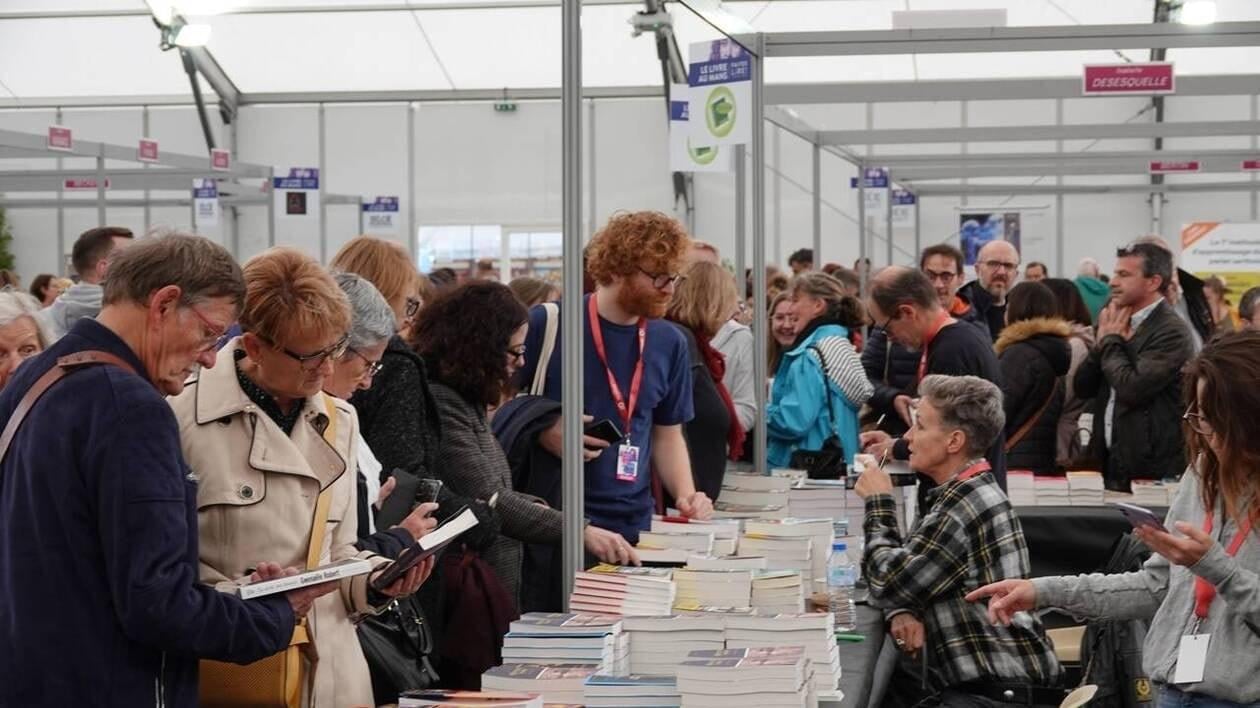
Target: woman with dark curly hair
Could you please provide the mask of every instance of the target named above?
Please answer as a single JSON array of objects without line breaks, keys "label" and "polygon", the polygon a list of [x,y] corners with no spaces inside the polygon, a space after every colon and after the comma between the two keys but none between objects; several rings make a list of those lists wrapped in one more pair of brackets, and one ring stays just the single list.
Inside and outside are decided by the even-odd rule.
[{"label": "woman with dark curly hair", "polygon": [[[439,294],[420,314],[410,342],[427,365],[432,393],[444,429],[436,455],[436,470],[456,495],[485,500],[498,493],[497,511],[501,521],[501,534],[480,555],[494,570],[511,597],[518,601],[523,543],[559,543],[563,525],[561,512],[546,505],[541,499],[512,490],[510,466],[485,417],[488,406],[497,405],[513,377],[523,364],[528,313],[507,286],[491,281],[475,281]],[[615,533],[588,525],[583,533],[587,549],[605,560],[619,560],[600,551],[615,545],[609,541],[625,541]]]}]

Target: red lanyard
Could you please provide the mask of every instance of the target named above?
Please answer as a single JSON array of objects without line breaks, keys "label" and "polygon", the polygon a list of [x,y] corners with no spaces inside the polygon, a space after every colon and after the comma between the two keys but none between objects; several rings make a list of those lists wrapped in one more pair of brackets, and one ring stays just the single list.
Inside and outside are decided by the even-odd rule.
[{"label": "red lanyard", "polygon": [[931,330],[925,334],[921,347],[922,351],[917,376],[917,381],[920,382],[925,377],[928,363],[929,351],[929,347],[941,329],[955,321],[947,312],[942,312]]},{"label": "red lanyard", "polygon": [[641,317],[638,322],[638,337],[639,355],[631,381],[630,398],[626,401],[608,363],[605,346],[597,309],[596,297],[593,295],[588,298],[588,309],[590,328],[596,353],[605,369],[611,394],[624,423],[624,435],[630,440],[632,417],[638,401],[644,370],[644,355],[646,339],[647,319]]},{"label": "red lanyard", "polygon": [[957,481],[964,481],[983,473],[991,470],[991,465],[987,460],[982,460],[973,464],[960,473],[957,478]]},{"label": "red lanyard", "polygon": [[[1195,581],[1195,615],[1200,619],[1206,619],[1209,609],[1216,596],[1216,588],[1206,580],[1196,576]],[[1227,549],[1227,554],[1232,557],[1236,555],[1241,546],[1251,532],[1252,521],[1250,517],[1240,526]],[[1205,533],[1211,534],[1214,515],[1209,511],[1206,516],[1203,529]]]}]

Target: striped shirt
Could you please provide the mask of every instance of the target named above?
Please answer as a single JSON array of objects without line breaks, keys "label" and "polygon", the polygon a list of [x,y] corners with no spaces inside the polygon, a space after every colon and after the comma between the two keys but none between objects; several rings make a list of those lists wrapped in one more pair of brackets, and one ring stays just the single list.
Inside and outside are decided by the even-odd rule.
[{"label": "striped shirt", "polygon": [[[810,355],[819,365],[825,373],[839,388],[854,409],[858,409],[870,399],[874,392],[874,387],[867,377],[859,356],[850,341],[846,337],[829,336],[821,338],[814,343]],[[823,358],[819,360],[820,351]]]},{"label": "striped shirt", "polygon": [[901,539],[892,495],[874,495],[866,499],[864,573],[870,587],[871,605],[888,610],[909,610],[924,623],[930,665],[937,689],[977,680],[1016,682],[1042,686],[1055,685],[1062,671],[1040,621],[1027,613],[1018,613],[1008,628],[989,624],[984,604],[964,601],[967,591],[1004,579],[1027,578],[1031,569],[1022,528],[1006,496],[991,473],[983,473],[969,479],[952,481],[928,492],[928,511],[915,522],[907,539]]}]

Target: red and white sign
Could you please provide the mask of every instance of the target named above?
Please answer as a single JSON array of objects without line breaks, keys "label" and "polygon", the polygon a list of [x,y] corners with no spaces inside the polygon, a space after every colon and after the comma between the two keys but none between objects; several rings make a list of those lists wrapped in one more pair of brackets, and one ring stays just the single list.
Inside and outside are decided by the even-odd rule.
[{"label": "red and white sign", "polygon": [[140,139],[137,151],[137,160],[141,162],[158,162],[159,158],[159,145],[156,140],[144,139]]},{"label": "red and white sign", "polygon": [[1251,159],[1242,161],[1241,168],[1244,171],[1260,171],[1260,159]]},{"label": "red and white sign", "polygon": [[[94,178],[66,178],[63,183],[64,190],[96,190],[98,186],[98,181]],[[104,188],[108,190],[111,187],[109,179],[105,179]]]},{"label": "red and white sign", "polygon": [[68,151],[73,151],[73,141],[71,129],[63,126],[49,125],[47,135],[47,146],[49,150]]},{"label": "red and white sign", "polygon": [[231,162],[231,155],[229,151],[220,149],[212,149],[210,157],[211,168],[218,171],[229,171]]},{"label": "red and white sign", "polygon": [[1134,94],[1138,95],[1169,94],[1175,93],[1175,81],[1173,64],[1169,62],[1154,62],[1148,63],[1113,64],[1105,65],[1084,65],[1082,88],[1085,96]]},{"label": "red and white sign", "polygon": [[1181,173],[1192,173],[1199,172],[1201,167],[1200,161],[1195,160],[1191,161],[1149,161],[1149,173],[1154,174]]}]

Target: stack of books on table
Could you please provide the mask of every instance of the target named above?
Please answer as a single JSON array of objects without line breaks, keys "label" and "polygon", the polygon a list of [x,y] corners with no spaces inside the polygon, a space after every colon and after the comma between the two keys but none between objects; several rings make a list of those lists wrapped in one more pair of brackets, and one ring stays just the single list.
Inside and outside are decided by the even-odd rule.
[{"label": "stack of books on table", "polygon": [[814,686],[820,698],[835,696],[841,675],[840,654],[835,638],[834,616],[830,613],[805,613],[770,615],[758,614],[753,616],[728,618],[726,625],[727,649],[779,647],[786,646],[802,646],[814,669]]},{"label": "stack of books on table", "polygon": [[817,704],[817,697],[813,690],[810,664],[801,647],[786,646],[769,649],[749,650],[724,650],[712,652],[694,652],[678,667],[678,689],[682,698],[682,708],[727,708],[731,706],[756,706],[760,708],[814,708]]},{"label": "stack of books on table", "polygon": [[828,554],[835,539],[832,519],[828,517],[822,518],[790,518],[778,520],[750,520],[745,523],[745,538],[752,537],[764,539],[795,539],[808,538],[812,540],[809,565],[794,566],[805,573],[806,587],[815,591],[825,590],[828,558]]},{"label": "stack of books on table", "polygon": [[676,589],[672,577],[672,569],[664,568],[630,567],[601,564],[586,571],[580,571],[575,574],[574,589],[570,599],[570,610],[577,612],[627,616],[632,615],[662,615],[671,613],[675,597]]},{"label": "stack of books on table", "polygon": [[1037,494],[1035,478],[1032,472],[1022,471],[1007,471],[1007,495],[1012,506],[1020,507],[1033,506],[1037,505]]},{"label": "stack of books on table", "polygon": [[749,608],[751,599],[753,570],[702,570],[683,568],[674,571],[673,578],[676,585],[676,592],[674,608],[681,610],[692,610],[701,607],[716,607]]},{"label": "stack of books on table", "polygon": [[752,607],[760,614],[800,613],[804,610],[805,593],[800,571],[765,571],[754,574],[752,581]]},{"label": "stack of books on table", "polygon": [[707,533],[713,535],[713,544],[710,554],[717,556],[733,555],[736,551],[738,538],[742,528],[742,521],[735,519],[701,521],[672,516],[654,516],[650,530],[654,533]]},{"label": "stack of books on table", "polygon": [[642,675],[632,674],[627,676],[595,675],[586,680],[584,696],[584,704],[589,708],[678,708],[681,704],[681,697],[677,689],[675,676],[669,675]]},{"label": "stack of books on table", "polygon": [[505,663],[526,663],[546,665],[587,665],[610,673],[628,670],[628,638],[622,631],[620,618],[608,615],[549,613],[528,613],[510,624],[510,632],[504,637],[503,658]]},{"label": "stack of books on table", "polygon": [[1070,506],[1072,502],[1067,477],[1043,476],[1035,476],[1036,499],[1038,506]]},{"label": "stack of books on table", "polygon": [[544,703],[581,704],[584,696],[584,686],[586,679],[600,672],[597,667],[581,665],[544,665],[528,663],[506,663],[500,666],[489,669],[482,676],[482,688],[488,690],[535,693],[541,695]]},{"label": "stack of books on table", "polygon": [[789,512],[794,518],[846,518],[847,493],[843,480],[838,480],[839,484],[829,484],[819,480],[804,481],[802,486],[790,489],[788,494]]},{"label": "stack of books on table", "polygon": [[472,691],[453,689],[417,689],[405,691],[401,694],[398,701],[398,708],[544,708],[543,698],[540,694],[502,691]]},{"label": "stack of books on table", "polygon": [[698,570],[765,570],[767,563],[765,556],[745,556],[733,555],[717,557],[713,556],[692,555],[687,558],[686,568]]},{"label": "stack of books on table", "polygon": [[1153,480],[1135,480],[1131,482],[1132,496],[1131,503],[1148,508],[1153,507],[1169,507],[1172,498],[1169,492],[1169,486],[1162,482]]},{"label": "stack of books on table", "polygon": [[736,504],[720,499],[714,503],[714,519],[781,519],[789,516],[787,503],[767,505],[756,505]]},{"label": "stack of books on table", "polygon": [[1072,506],[1102,506],[1104,502],[1104,481],[1101,473],[1086,471],[1071,471],[1066,474],[1069,490],[1070,502]]},{"label": "stack of books on table", "polygon": [[787,514],[788,506],[788,492],[793,483],[793,479],[783,476],[769,476],[729,472],[725,475],[719,496],[715,503],[715,510],[727,513],[753,512],[751,516],[724,517],[715,513],[715,518],[781,518]]},{"label": "stack of books on table", "polygon": [[679,524],[677,529],[672,529],[666,532],[655,532],[647,531],[641,532],[636,549],[641,561],[645,563],[672,563],[682,564],[686,562],[688,556],[695,554],[714,554],[714,537],[712,533],[702,532],[690,532],[686,530],[690,525]]},{"label": "stack of books on table", "polygon": [[686,612],[671,615],[652,617],[626,617],[622,626],[629,639],[629,673],[636,675],[657,675],[674,676],[678,666],[691,651],[724,649],[724,614],[715,612]]}]

